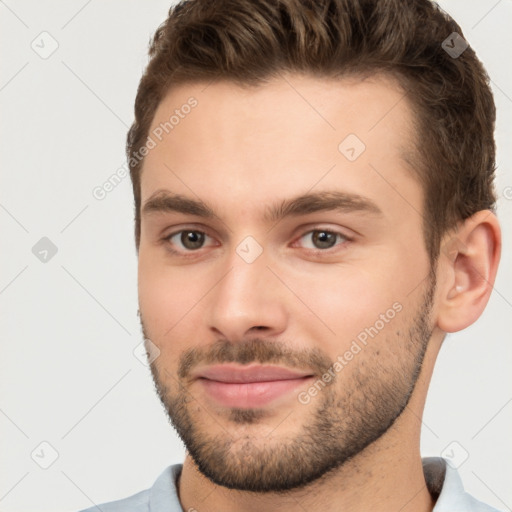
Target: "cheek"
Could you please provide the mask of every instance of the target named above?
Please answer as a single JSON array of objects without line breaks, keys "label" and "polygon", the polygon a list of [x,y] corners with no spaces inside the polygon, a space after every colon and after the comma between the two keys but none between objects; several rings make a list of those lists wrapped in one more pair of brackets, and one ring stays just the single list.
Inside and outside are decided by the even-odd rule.
[{"label": "cheek", "polygon": [[197,289],[197,280],[184,279],[183,273],[176,269],[164,268],[160,265],[145,266],[143,260],[139,265],[139,306],[147,337],[158,347],[159,355],[154,363],[158,369],[160,383],[170,389],[174,389],[175,379],[171,376],[176,374],[180,354],[192,345],[197,344],[197,337],[191,338],[198,332],[191,329],[191,320],[197,328],[197,311],[198,297],[202,297]]},{"label": "cheek", "polygon": [[297,315],[299,321],[309,324],[299,327],[308,331],[315,330],[314,337],[327,334],[326,325],[331,332],[332,344],[331,351],[343,350],[347,344],[361,332],[375,324],[383,314],[394,318],[397,309],[402,309],[403,295],[399,281],[385,277],[389,272],[381,272],[375,265],[371,270],[349,265],[337,266],[327,266],[324,270],[313,273],[304,273],[300,276],[294,276],[294,281],[302,284],[295,289],[307,306],[322,321],[311,323],[311,319],[301,321],[301,316]]},{"label": "cheek", "polygon": [[176,339],[176,334],[182,326],[187,324],[187,319],[197,305],[202,295],[201,290],[201,280],[179,267],[173,268],[162,263],[161,259],[157,260],[147,257],[142,250],[139,254],[138,281],[138,291],[140,311],[149,335],[160,344],[167,339]]},{"label": "cheek", "polygon": [[[302,334],[307,333],[307,342],[322,349],[333,362],[338,362],[343,372],[343,382],[352,379],[354,371],[360,378],[371,379],[375,372],[409,364],[411,357],[409,342],[409,331],[415,311],[415,305],[396,290],[390,292],[389,286],[368,277],[357,279],[354,272],[351,278],[346,277],[337,284],[333,280],[316,280],[310,284],[307,296],[312,308],[323,321],[312,324],[301,320],[296,330]],[[323,324],[327,325],[332,332],[328,333]],[[343,282],[343,286],[338,285]]]}]

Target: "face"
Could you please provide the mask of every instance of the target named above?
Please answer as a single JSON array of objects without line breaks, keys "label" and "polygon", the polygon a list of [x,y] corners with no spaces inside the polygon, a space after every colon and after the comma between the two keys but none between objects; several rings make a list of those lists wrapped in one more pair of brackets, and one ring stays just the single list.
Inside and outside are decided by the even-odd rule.
[{"label": "face", "polygon": [[154,143],[145,158],[141,179],[142,210],[139,255],[139,309],[157,391],[176,429],[200,471],[215,483],[231,488],[261,492],[280,491],[304,486],[356,456],[363,456],[366,446],[383,436],[403,410],[413,391],[432,329],[430,314],[434,285],[422,230],[422,190],[401,155],[413,145],[412,112],[397,85],[383,78],[330,80],[292,75],[255,88],[240,88],[231,83],[193,84],[173,89],[158,107],[150,132]]}]

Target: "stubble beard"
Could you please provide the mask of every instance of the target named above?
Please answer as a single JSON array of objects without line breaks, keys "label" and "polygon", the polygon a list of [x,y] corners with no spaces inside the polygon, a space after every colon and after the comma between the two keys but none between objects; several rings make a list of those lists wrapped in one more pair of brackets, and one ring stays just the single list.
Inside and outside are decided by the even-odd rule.
[{"label": "stubble beard", "polygon": [[[261,339],[253,339],[237,343],[220,340],[206,351],[190,350],[181,356],[178,375],[172,377],[154,361],[150,366],[158,395],[174,427],[200,472],[214,483],[228,488],[259,493],[284,492],[302,488],[342,466],[386,433],[406,407],[417,382],[431,334],[430,318],[435,280],[430,278],[430,285],[408,328],[396,333],[394,339],[378,337],[350,362],[352,369],[349,380],[343,378],[345,369],[306,406],[297,402],[296,407],[307,407],[311,409],[310,414],[293,437],[288,437],[285,432],[278,436],[274,433],[273,440],[250,434],[251,425],[257,425],[269,412],[265,409],[250,409],[232,408],[227,413],[227,428],[218,427],[213,417],[203,410],[209,406],[196,400],[187,389],[187,375],[197,361],[214,363],[233,362],[247,364],[251,362],[270,363],[280,362],[291,367],[298,367],[301,361],[314,361],[319,376],[333,363],[317,350],[298,355],[278,343]],[[377,344],[391,344],[400,355],[395,358],[382,359]],[[210,435],[207,425],[212,425],[220,432]],[[240,427],[245,434],[230,434],[230,425],[235,433]],[[167,385],[161,372],[166,372]]]}]

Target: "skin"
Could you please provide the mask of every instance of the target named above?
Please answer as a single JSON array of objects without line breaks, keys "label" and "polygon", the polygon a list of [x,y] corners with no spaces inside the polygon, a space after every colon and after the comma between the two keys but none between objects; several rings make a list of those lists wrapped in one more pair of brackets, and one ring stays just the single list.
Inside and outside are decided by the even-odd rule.
[{"label": "skin", "polygon": [[[422,229],[423,191],[401,154],[414,146],[413,114],[398,85],[383,76],[332,81],[291,73],[257,88],[242,88],[228,82],[190,84],[172,89],[157,109],[150,133],[193,95],[199,103],[145,158],[141,180],[142,206],[162,190],[205,202],[215,213],[214,219],[170,211],[143,211],[139,252],[139,304],[144,333],[161,352],[151,366],[164,405],[178,407],[178,397],[188,397],[181,405],[196,429],[194,436],[216,444],[230,440],[225,460],[227,471],[257,463],[262,454],[277,453],[304,434],[304,428],[327,413],[321,409],[328,403],[339,405],[328,419],[341,430],[337,443],[342,443],[349,423],[376,418],[368,395],[390,408],[385,430],[336,468],[306,484],[284,492],[253,492],[220,485],[205,475],[187,452],[179,485],[179,497],[185,511],[333,510],[428,511],[435,506],[424,481],[419,448],[422,413],[435,360],[445,334],[463,329],[476,320],[488,302],[500,254],[500,230],[494,214],[482,210],[446,234],[435,270],[435,289]],[[292,366],[291,355],[318,353],[330,362],[349,350],[354,339],[397,302],[402,308],[337,375],[333,383],[305,404],[298,402],[298,389],[255,411],[237,414],[208,398],[200,382],[179,378],[180,363],[187,350],[207,355],[220,339],[254,357],[257,343],[267,355],[276,349],[282,366]],[[354,209],[321,211],[270,221],[264,217],[270,206],[305,193],[328,191],[356,194],[375,205],[381,213]],[[348,134],[356,134],[367,148],[355,161],[348,161],[337,147]],[[165,238],[186,228],[207,233],[203,247],[187,251],[178,237]],[[248,235],[254,238],[264,252],[249,264],[235,250]],[[340,233],[333,248],[314,250],[312,230]],[[320,432],[307,438],[321,446],[325,441]],[[430,290],[432,294],[430,308],[424,308]],[[304,370],[309,358],[298,358]],[[423,335],[414,330],[422,321]],[[382,394],[386,386],[394,393]],[[250,469],[245,476],[258,474]]]}]

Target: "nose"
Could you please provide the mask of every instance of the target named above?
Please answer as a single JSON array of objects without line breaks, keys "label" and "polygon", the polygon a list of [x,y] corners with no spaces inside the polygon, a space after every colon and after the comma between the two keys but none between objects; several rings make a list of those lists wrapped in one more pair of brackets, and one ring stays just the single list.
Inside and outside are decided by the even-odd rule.
[{"label": "nose", "polygon": [[286,328],[288,319],[285,304],[285,297],[283,286],[272,271],[267,266],[268,261],[264,253],[251,263],[246,262],[236,253],[225,263],[223,275],[210,294],[207,314],[210,329],[216,337],[221,337],[233,342],[245,339],[249,336],[261,336],[270,337],[280,335]]}]

